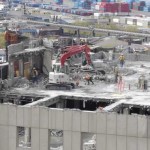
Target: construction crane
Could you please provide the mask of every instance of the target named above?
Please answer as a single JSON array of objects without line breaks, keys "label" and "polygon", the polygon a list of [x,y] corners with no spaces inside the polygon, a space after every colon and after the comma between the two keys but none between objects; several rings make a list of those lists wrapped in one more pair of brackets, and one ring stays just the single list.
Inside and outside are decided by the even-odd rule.
[{"label": "construction crane", "polygon": [[75,46],[71,46],[67,48],[66,47],[66,52],[60,56],[60,60],[59,61],[55,60],[52,67],[53,68],[53,72],[49,72],[49,82],[46,86],[46,89],[55,90],[69,90],[75,87],[74,82],[73,84],[70,80],[69,72],[70,74],[69,67],[69,66],[67,62],[65,61],[68,59],[72,56],[79,53],[84,52],[86,57],[87,63],[90,64],[91,64],[90,53],[89,55],[90,49],[87,45],[77,45]]}]

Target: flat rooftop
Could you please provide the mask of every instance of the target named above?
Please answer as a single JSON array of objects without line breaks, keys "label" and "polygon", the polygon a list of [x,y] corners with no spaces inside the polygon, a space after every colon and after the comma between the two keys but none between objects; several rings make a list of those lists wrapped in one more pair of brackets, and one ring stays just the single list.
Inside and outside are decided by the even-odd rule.
[{"label": "flat rooftop", "polygon": [[[40,95],[46,95],[46,97],[52,98],[63,95],[64,96],[73,96],[86,98],[87,97],[92,99],[93,98],[98,99],[96,98],[105,99],[116,99],[117,103],[121,103],[145,106],[150,106],[150,87],[149,89],[150,81],[150,62],[144,62],[139,61],[135,62],[126,62],[125,64],[125,68],[126,68],[136,71],[136,73],[131,75],[123,75],[124,87],[123,91],[119,91],[118,87],[116,84],[110,83],[106,83],[102,81],[94,81],[94,85],[85,85],[85,82],[83,81],[80,82],[80,87],[73,89],[69,91],[42,90],[40,87],[30,88],[26,87],[18,88],[14,88],[12,91],[19,93],[28,94],[37,93]],[[148,81],[148,89],[145,91],[142,90],[137,88],[138,79],[143,73]],[[142,63],[145,66],[141,67]],[[130,88],[129,90],[129,86],[130,84]],[[43,101],[47,100],[43,99]]]}]

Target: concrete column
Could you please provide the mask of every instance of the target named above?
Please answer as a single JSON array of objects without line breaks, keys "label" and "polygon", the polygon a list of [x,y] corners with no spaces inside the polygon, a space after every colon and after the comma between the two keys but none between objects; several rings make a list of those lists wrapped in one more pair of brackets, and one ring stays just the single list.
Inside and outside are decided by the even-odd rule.
[{"label": "concrete column", "polygon": [[21,60],[19,60],[19,70],[20,76],[23,76],[23,61]]},{"label": "concrete column", "polygon": [[81,150],[81,132],[72,132],[72,150]]},{"label": "concrete column", "polygon": [[96,149],[99,150],[106,150],[106,142],[107,144],[106,139],[106,135],[104,134],[97,134],[96,137]]},{"label": "concrete column", "polygon": [[10,59],[9,72],[9,77],[13,82],[14,78],[14,64],[12,63],[15,63],[11,60]]},{"label": "concrete column", "polygon": [[31,140],[31,129],[29,128],[25,128],[25,145],[30,146]]},{"label": "concrete column", "polygon": [[4,125],[0,125],[0,150],[8,150],[8,129],[9,131],[8,126]]},{"label": "concrete column", "polygon": [[[9,132],[8,137],[9,135],[9,141],[8,139],[9,143],[9,150],[16,150],[17,136],[17,128],[14,126],[9,126]],[[0,147],[0,149],[1,149],[1,148]]]},{"label": "concrete column", "polygon": [[56,103],[56,108],[63,108],[64,107],[63,102],[60,102]]},{"label": "concrete column", "polygon": [[71,132],[72,131],[64,131],[64,145],[63,149],[66,150],[72,150],[72,136],[70,135],[72,135]]},{"label": "concrete column", "polygon": [[123,108],[123,114],[129,114],[129,108],[125,108],[124,110]]},{"label": "concrete column", "polygon": [[32,128],[31,131],[31,141],[32,145],[31,143],[32,147],[31,145],[31,150],[40,150],[40,129],[38,128]]},{"label": "concrete column", "polygon": [[49,143],[48,132],[50,130],[46,129],[40,129],[40,150],[48,150],[49,146]]}]

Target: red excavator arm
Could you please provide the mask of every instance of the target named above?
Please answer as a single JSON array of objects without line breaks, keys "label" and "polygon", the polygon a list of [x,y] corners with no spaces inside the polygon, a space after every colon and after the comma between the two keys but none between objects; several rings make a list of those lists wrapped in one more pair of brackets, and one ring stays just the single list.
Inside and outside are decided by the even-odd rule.
[{"label": "red excavator arm", "polygon": [[89,53],[90,52],[90,48],[86,45],[75,45],[77,46],[72,46],[66,49],[67,52],[63,54],[62,55],[60,61],[61,61],[61,65],[64,66],[64,64],[67,59],[68,58],[76,54],[81,52],[85,52],[86,58],[88,64],[91,64],[91,61]]}]

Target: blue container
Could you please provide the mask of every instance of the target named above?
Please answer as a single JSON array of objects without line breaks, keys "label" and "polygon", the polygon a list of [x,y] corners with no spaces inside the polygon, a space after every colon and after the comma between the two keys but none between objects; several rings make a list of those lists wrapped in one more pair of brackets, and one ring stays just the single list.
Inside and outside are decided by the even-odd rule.
[{"label": "blue container", "polygon": [[63,0],[55,0],[55,3],[58,4],[63,4]]},{"label": "blue container", "polygon": [[143,6],[139,6],[139,10],[142,11],[144,10],[144,7]]}]

